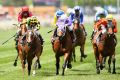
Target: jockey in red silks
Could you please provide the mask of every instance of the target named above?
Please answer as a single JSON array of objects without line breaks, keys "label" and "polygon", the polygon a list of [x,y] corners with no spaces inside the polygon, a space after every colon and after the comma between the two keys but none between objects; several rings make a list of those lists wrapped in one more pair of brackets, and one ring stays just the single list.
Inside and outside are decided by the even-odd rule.
[{"label": "jockey in red silks", "polygon": [[20,13],[19,11],[18,18],[18,22],[21,22],[23,18],[24,19],[28,19],[26,18],[33,16],[31,12],[30,12],[28,7],[26,6],[22,7],[22,9]]},{"label": "jockey in red silks", "polygon": [[29,11],[29,7],[25,6],[21,8],[21,10],[18,15],[18,19],[19,27],[17,31],[15,39],[16,43],[16,47],[17,47],[19,35],[20,35],[21,28],[20,28],[22,24],[23,26],[23,23],[26,24],[26,19],[29,17],[33,16],[31,12]]}]

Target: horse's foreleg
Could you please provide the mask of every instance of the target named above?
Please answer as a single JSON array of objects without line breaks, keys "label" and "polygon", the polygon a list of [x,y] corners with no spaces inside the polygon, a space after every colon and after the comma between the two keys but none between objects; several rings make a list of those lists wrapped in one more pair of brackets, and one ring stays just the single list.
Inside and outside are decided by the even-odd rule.
[{"label": "horse's foreleg", "polygon": [[23,56],[22,51],[19,51],[19,56],[21,60],[22,67],[23,73],[23,77],[25,73],[25,67],[24,60]]},{"label": "horse's foreleg", "polygon": [[108,67],[108,72],[111,73],[111,57],[110,55],[108,62],[109,68]]},{"label": "horse's foreleg", "polygon": [[35,58],[35,62],[33,66],[33,75],[37,74],[36,73],[35,71],[37,67],[37,65],[38,61],[37,63],[38,58],[36,56]]},{"label": "horse's foreleg", "polygon": [[71,62],[72,54],[72,50],[68,58],[67,68],[71,69],[72,67]]},{"label": "horse's foreleg", "polygon": [[97,74],[100,74],[100,68],[99,70],[100,64],[98,59],[96,59],[96,66]]},{"label": "horse's foreleg", "polygon": [[56,56],[56,75],[60,74],[59,73],[59,68],[60,64],[59,66],[60,61],[60,57],[56,55],[55,58]]},{"label": "horse's foreleg", "polygon": [[31,59],[26,61],[28,61],[28,75],[30,76],[31,69],[32,61]]},{"label": "horse's foreleg", "polygon": [[100,53],[99,56],[100,68],[102,71],[103,67],[103,57]]},{"label": "horse's foreleg", "polygon": [[18,54],[17,55],[17,56],[13,65],[16,66],[17,66]]},{"label": "horse's foreleg", "polygon": [[[38,69],[42,68],[41,67],[40,60],[39,59],[42,52],[42,50],[39,54],[39,50],[37,51],[38,53],[36,53],[37,60],[36,61],[38,65]],[[40,48],[40,50],[41,50],[41,49]]]},{"label": "horse's foreleg", "polygon": [[102,60],[103,67],[105,67],[106,59],[108,57],[103,57],[103,62]]},{"label": "horse's foreleg", "polygon": [[72,59],[72,61],[73,59],[75,63],[76,61],[76,57],[75,53],[75,49],[74,47],[72,53],[73,51],[72,56],[73,54]]},{"label": "horse's foreleg", "polygon": [[115,53],[112,57],[113,67],[113,72],[111,73],[116,74],[115,63],[116,61],[115,57]]},{"label": "horse's foreleg", "polygon": [[39,57],[37,61],[38,63],[38,69],[42,68],[41,67],[41,63],[40,65]]},{"label": "horse's foreleg", "polygon": [[100,65],[99,58],[99,54],[98,49],[96,45],[93,45],[94,53],[96,61],[96,70],[97,74],[100,74]]},{"label": "horse's foreleg", "polygon": [[66,69],[68,59],[69,57],[69,53],[65,53],[64,58],[64,63],[62,67],[63,68],[62,75],[64,75],[65,67]]},{"label": "horse's foreleg", "polygon": [[84,49],[84,45],[83,45],[80,47],[81,57],[80,61],[83,62],[83,59],[81,58],[86,58],[87,56],[86,54],[85,56]]}]

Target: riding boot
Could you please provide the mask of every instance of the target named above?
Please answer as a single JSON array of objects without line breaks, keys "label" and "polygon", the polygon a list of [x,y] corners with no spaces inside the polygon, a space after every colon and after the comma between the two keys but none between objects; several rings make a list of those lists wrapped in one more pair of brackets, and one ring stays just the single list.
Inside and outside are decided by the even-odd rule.
[{"label": "riding boot", "polygon": [[43,45],[44,41],[41,35],[40,34],[38,35],[41,42],[41,45]]},{"label": "riding boot", "polygon": [[53,43],[55,39],[56,36],[57,38],[57,28],[56,28],[53,34],[51,41]]}]

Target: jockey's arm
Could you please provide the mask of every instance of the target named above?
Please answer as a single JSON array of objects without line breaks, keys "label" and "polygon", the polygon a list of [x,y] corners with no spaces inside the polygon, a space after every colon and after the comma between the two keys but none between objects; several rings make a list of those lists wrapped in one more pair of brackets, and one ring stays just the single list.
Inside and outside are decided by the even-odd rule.
[{"label": "jockey's arm", "polygon": [[20,12],[18,15],[18,22],[21,22],[22,21],[22,17]]},{"label": "jockey's arm", "polygon": [[107,24],[107,20],[103,19],[101,19],[101,20],[95,23],[94,27],[96,31],[100,31],[99,30],[101,23],[102,25],[106,25]]},{"label": "jockey's arm", "polygon": [[58,17],[54,16],[53,21],[53,25],[55,26],[57,22],[57,18]]},{"label": "jockey's arm", "polygon": [[73,24],[74,20],[74,14],[71,14],[69,17],[69,18]]},{"label": "jockey's arm", "polygon": [[32,12],[29,12],[29,17],[33,16]]},{"label": "jockey's arm", "polygon": [[84,18],[82,11],[80,14],[80,19],[79,17],[80,21],[79,19],[81,25],[82,23],[83,25],[83,16]]},{"label": "jockey's arm", "polygon": [[114,33],[117,33],[117,22],[114,18],[112,21],[114,26]]},{"label": "jockey's arm", "polygon": [[71,26],[72,24],[72,22],[68,19],[66,19],[65,24],[67,24],[67,26]]},{"label": "jockey's arm", "polygon": [[40,28],[40,22],[38,22],[36,28],[38,31]]}]

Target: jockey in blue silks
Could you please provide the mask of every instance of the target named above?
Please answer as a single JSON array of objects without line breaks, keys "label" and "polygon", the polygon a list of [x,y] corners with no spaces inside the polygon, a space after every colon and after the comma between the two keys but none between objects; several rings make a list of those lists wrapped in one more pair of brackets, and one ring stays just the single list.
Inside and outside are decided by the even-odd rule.
[{"label": "jockey in blue silks", "polygon": [[74,8],[74,12],[72,14],[71,13],[69,17],[73,24],[74,22],[74,20],[77,19],[79,20],[80,25],[83,29],[85,33],[86,37],[87,35],[87,33],[83,24],[83,20],[84,16],[82,11],[81,10],[79,6],[75,6]]}]

